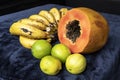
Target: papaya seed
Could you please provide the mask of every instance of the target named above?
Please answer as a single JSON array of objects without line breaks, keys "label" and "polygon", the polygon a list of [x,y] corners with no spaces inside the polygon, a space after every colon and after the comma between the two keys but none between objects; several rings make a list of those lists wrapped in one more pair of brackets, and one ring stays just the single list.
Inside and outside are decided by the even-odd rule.
[{"label": "papaya seed", "polygon": [[79,25],[79,21],[75,20],[68,22],[68,24],[66,26],[67,32],[66,33],[66,37],[70,39],[73,43],[77,41],[76,40],[80,35],[81,34],[80,31],[81,29]]}]

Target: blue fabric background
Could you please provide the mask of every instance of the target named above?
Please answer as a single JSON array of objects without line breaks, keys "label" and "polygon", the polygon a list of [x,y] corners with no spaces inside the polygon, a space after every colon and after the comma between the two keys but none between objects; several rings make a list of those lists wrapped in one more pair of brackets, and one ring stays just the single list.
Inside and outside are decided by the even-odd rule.
[{"label": "blue fabric background", "polygon": [[39,67],[39,63],[40,61],[36,59],[31,55],[31,51],[22,47],[19,42],[19,38],[16,36],[11,35],[9,32],[10,25],[14,22],[20,19],[29,17],[29,16],[33,14],[37,14],[40,10],[44,10],[42,9],[48,10],[53,7],[57,7],[58,9],[66,6],[57,5],[53,4],[49,4],[41,6],[40,6],[26,10],[10,14],[2,16],[0,16],[0,80],[120,80],[120,38],[120,16],[106,13],[101,13],[108,21],[110,27],[110,31],[108,41],[104,47],[100,50],[92,54],[88,54],[84,55],[86,57],[87,61],[87,67],[85,71],[81,74],[77,75],[73,75],[67,72],[63,64],[63,70],[57,75],[55,76],[49,76],[41,72],[40,68]]}]

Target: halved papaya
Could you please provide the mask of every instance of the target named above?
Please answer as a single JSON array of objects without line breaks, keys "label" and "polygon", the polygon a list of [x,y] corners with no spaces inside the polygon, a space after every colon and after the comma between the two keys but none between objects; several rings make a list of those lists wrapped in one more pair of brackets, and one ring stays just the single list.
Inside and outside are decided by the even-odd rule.
[{"label": "halved papaya", "polygon": [[72,53],[92,53],[102,48],[105,44],[107,42],[109,30],[109,26],[107,21],[103,15],[96,11],[92,9],[84,7],[79,7],[77,8],[73,8],[66,13],[61,19],[58,25],[58,36],[60,43],[64,44],[69,47]]}]

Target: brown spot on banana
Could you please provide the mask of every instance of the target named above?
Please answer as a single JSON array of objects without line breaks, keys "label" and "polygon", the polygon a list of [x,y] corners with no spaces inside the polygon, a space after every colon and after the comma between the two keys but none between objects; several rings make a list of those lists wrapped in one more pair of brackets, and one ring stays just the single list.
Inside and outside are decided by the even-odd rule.
[{"label": "brown spot on banana", "polygon": [[32,32],[24,28],[22,28],[20,29],[24,31],[22,32],[29,33],[30,36],[32,33]]},{"label": "brown spot on banana", "polygon": [[15,22],[17,23],[13,23],[10,28],[10,30],[9,30],[12,35],[16,35],[27,36],[25,37],[36,39],[47,38],[47,33],[45,33],[45,32],[34,27],[29,25],[23,24],[19,22]]}]

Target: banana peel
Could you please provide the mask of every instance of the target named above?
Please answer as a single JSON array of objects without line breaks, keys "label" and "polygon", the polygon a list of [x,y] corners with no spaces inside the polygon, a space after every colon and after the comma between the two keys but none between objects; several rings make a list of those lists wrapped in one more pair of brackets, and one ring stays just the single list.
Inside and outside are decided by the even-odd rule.
[{"label": "banana peel", "polygon": [[52,24],[56,23],[55,22],[55,18],[54,17],[49,11],[45,10],[41,10],[39,13],[39,15],[44,16],[47,20],[48,18],[48,21]]},{"label": "banana peel", "polygon": [[51,8],[49,12],[53,15],[55,19],[57,24],[58,24],[58,23],[60,19],[60,13],[58,9],[56,8]]},{"label": "banana peel", "polygon": [[22,46],[28,49],[31,49],[33,44],[39,39],[33,39],[23,36],[19,36],[19,41]]},{"label": "banana peel", "polygon": [[63,17],[61,16],[64,16],[68,10],[67,8],[62,8],[59,10],[56,8],[55,7],[51,8],[49,11],[45,10],[38,11],[40,12],[37,14],[33,14],[28,17],[29,18],[24,18],[13,23],[10,27],[9,31],[11,35],[15,35],[19,36],[19,41],[22,46],[26,48],[31,49],[32,45],[36,42],[35,41],[42,39],[47,40],[49,42],[54,42],[55,39],[56,41],[57,36],[55,36],[57,33],[57,29],[59,20]]},{"label": "banana peel", "polygon": [[[19,36],[19,41],[22,46],[28,49],[31,49],[33,44],[38,40],[41,40],[39,39],[33,39],[23,36]],[[45,40],[49,42],[51,42],[51,38],[46,38]]]},{"label": "banana peel", "polygon": [[49,29],[48,33],[51,34],[52,34],[56,33],[58,25],[57,25],[54,15],[51,15],[53,14],[46,10],[41,10],[38,14],[45,17],[50,23],[46,29],[48,30]]},{"label": "banana peel", "polygon": [[46,30],[46,25],[45,25],[42,23],[35,20],[29,19],[30,18],[25,18],[18,21],[19,22],[23,24],[26,24],[32,26],[33,26],[41,30]]},{"label": "banana peel", "polygon": [[34,27],[29,25],[23,24],[19,22],[15,22],[17,23],[13,23],[10,28],[10,30],[9,30],[12,35],[18,35],[25,36],[29,38],[38,39],[43,38],[47,38],[47,33],[45,33],[45,32]]},{"label": "banana peel", "polygon": [[61,7],[60,12],[61,17],[62,17],[67,13],[68,9],[69,8],[62,8]]},{"label": "banana peel", "polygon": [[47,26],[51,25],[50,24],[50,23],[47,18],[46,18],[43,16],[36,14],[34,14],[30,16],[29,19],[34,20],[38,22],[40,22]]}]

